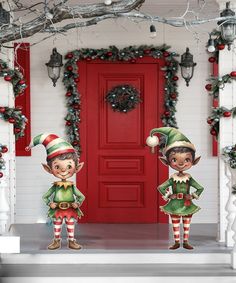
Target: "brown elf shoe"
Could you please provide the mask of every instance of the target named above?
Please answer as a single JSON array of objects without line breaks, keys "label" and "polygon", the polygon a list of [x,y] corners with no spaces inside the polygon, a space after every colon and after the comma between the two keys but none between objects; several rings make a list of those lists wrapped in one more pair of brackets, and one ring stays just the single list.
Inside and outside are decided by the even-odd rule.
[{"label": "brown elf shoe", "polygon": [[184,241],[183,244],[183,248],[190,250],[195,249],[186,241]]},{"label": "brown elf shoe", "polygon": [[68,248],[72,249],[79,250],[83,247],[77,243],[75,239],[73,240],[69,240],[68,243]]},{"label": "brown elf shoe", "polygon": [[174,250],[180,248],[180,243],[179,242],[175,242],[175,244],[169,247],[169,249]]},{"label": "brown elf shoe", "polygon": [[49,250],[53,250],[61,248],[61,239],[53,239],[53,242],[47,247]]}]

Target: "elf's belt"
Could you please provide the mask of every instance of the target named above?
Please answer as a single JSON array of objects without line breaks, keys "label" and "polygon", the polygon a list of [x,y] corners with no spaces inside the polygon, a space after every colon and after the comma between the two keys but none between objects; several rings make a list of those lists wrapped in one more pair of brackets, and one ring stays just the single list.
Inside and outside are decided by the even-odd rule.
[{"label": "elf's belt", "polygon": [[57,203],[57,207],[62,210],[65,210],[71,207],[72,207],[72,203],[68,202],[59,202],[61,203]]},{"label": "elf's belt", "polygon": [[174,194],[171,196],[175,198],[173,199],[182,199],[186,200],[184,202],[184,206],[189,206],[191,205],[191,201],[189,201],[193,198],[192,197],[190,194],[176,193],[178,194]]}]

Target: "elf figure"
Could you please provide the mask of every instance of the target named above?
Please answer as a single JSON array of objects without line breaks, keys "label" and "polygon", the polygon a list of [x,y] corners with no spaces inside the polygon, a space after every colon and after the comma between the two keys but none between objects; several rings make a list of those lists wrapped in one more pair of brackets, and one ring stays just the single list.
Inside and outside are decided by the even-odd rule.
[{"label": "elf figure", "polygon": [[35,137],[26,149],[29,150],[36,145],[41,144],[45,146],[47,154],[47,164],[42,164],[43,168],[49,173],[60,179],[60,181],[54,182],[52,187],[43,195],[43,200],[49,207],[48,216],[53,220],[54,230],[54,238],[52,242],[48,247],[49,251],[61,248],[61,232],[63,221],[64,220],[66,225],[68,240],[68,248],[77,250],[81,249],[81,245],[78,244],[74,238],[74,231],[75,223],[83,214],[79,207],[81,206],[85,198],[85,197],[76,187],[71,181],[66,180],[71,177],[82,169],[84,163],[79,163],[79,158],[71,144],[54,134],[43,133]]},{"label": "elf figure", "polygon": [[[151,130],[150,135],[147,139],[147,145],[153,148],[159,144],[158,137],[153,134],[159,133],[165,136],[166,140],[165,145],[162,151],[163,155],[160,159],[166,166],[169,166],[179,172],[171,175],[169,179],[162,184],[157,188],[167,202],[168,201],[166,205],[160,207],[161,211],[171,216],[172,225],[175,243],[169,248],[173,250],[180,248],[180,222],[182,217],[183,227],[183,248],[188,249],[194,249],[189,243],[189,234],[192,215],[200,210],[200,207],[196,206],[192,201],[194,199],[198,199],[204,188],[193,179],[190,174],[184,172],[200,161],[200,157],[195,158],[195,148],[188,138],[182,134],[179,130],[169,127],[163,127],[159,128],[155,128]],[[195,192],[190,192],[191,187],[196,188]]]}]

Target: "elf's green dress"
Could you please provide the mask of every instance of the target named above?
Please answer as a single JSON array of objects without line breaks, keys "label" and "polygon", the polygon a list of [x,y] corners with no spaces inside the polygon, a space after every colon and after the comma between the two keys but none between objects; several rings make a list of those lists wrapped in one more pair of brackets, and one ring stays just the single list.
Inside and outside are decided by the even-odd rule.
[{"label": "elf's green dress", "polygon": [[[162,195],[168,200],[168,203],[160,208],[164,213],[182,216],[190,215],[195,213],[201,209],[197,206],[190,200],[186,200],[186,195],[190,195],[190,187],[196,188],[196,192],[191,193],[192,198],[198,199],[204,188],[193,179],[190,175],[185,173],[182,177],[175,173],[167,181],[162,184],[157,188]],[[172,194],[176,195],[175,199],[167,198]],[[167,189],[171,186],[171,192],[167,193]]]}]

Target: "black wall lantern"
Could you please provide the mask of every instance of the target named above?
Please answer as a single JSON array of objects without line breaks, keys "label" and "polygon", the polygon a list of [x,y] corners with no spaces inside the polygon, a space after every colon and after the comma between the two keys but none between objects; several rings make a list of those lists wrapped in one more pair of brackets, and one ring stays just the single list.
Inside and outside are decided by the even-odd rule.
[{"label": "black wall lantern", "polygon": [[181,74],[184,79],[185,79],[187,87],[188,85],[189,87],[189,82],[193,76],[194,72],[194,68],[196,65],[197,64],[193,62],[193,55],[189,52],[189,48],[187,46],[185,53],[181,55],[181,62],[179,64],[181,68]]},{"label": "black wall lantern", "polygon": [[0,25],[9,24],[10,22],[10,13],[4,9],[3,10],[2,3],[0,3]]},{"label": "black wall lantern", "polygon": [[56,48],[53,48],[52,53],[50,56],[50,59],[48,63],[46,63],[46,64],[48,71],[48,75],[51,79],[53,83],[54,88],[56,86],[57,81],[60,76],[61,67],[63,66],[62,59],[62,55],[58,53]]},{"label": "black wall lantern", "polygon": [[[230,50],[232,44],[236,36],[235,32],[236,28],[236,19],[231,19],[227,20],[222,20],[217,22],[221,30],[221,36],[222,38],[228,46],[228,50]],[[229,10],[230,2],[227,2],[226,5],[226,9],[221,12],[220,15],[222,17],[231,17],[235,16],[235,12],[230,9]]]}]

